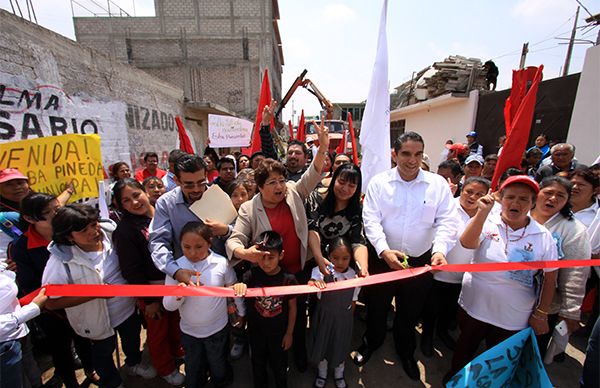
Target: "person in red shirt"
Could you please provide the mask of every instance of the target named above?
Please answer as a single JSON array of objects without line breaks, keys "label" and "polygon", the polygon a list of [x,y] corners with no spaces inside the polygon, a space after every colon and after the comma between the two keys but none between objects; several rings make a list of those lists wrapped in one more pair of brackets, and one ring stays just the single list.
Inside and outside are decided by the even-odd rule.
[{"label": "person in red shirt", "polygon": [[166,171],[158,168],[158,161],[159,159],[157,153],[153,152],[147,152],[144,156],[144,160],[146,167],[143,169],[138,170],[135,174],[135,179],[141,183],[147,178],[153,176],[160,178],[166,175]]}]

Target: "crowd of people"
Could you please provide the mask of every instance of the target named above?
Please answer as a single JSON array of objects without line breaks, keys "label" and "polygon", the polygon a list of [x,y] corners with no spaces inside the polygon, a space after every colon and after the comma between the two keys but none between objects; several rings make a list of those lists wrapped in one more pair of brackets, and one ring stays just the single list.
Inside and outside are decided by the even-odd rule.
[{"label": "crowd of people", "polygon": [[[274,104],[265,107],[260,131],[262,150],[251,155],[219,155],[212,148],[197,156],[176,149],[169,154],[167,171],[158,168],[158,154],[149,151],[144,157],[146,168],[133,173],[124,161],[110,166],[112,181],[105,196],[110,205],[110,219],[100,218],[98,209],[86,203],[67,204],[74,188],[68,187],[59,197],[30,190],[27,177],[11,168],[0,171],[0,203],[3,257],[0,273],[1,387],[41,387],[40,373],[32,354],[32,346],[39,346],[52,356],[56,375],[67,388],[79,386],[74,370],[83,368],[89,381],[110,388],[124,384],[113,357],[119,335],[127,374],[149,379],[159,376],[173,386],[202,387],[210,380],[215,387],[229,386],[235,376],[230,360],[238,359],[249,349],[254,387],[269,387],[269,368],[276,387],[287,387],[288,351],[300,373],[315,367],[314,387],[323,388],[331,378],[337,388],[348,386],[343,373],[348,357],[362,367],[384,342],[393,301],[393,342],[403,370],[410,379],[420,380],[415,354],[418,344],[424,356],[432,357],[438,339],[452,352],[452,363],[443,380],[447,382],[474,357],[482,341],[490,348],[528,326],[534,330],[543,357],[556,325],[564,321],[570,334],[584,327],[592,333],[581,382],[585,387],[598,385],[598,299],[594,298],[582,323],[583,300],[598,283],[597,268],[582,267],[504,272],[427,272],[415,277],[353,289],[326,291],[328,283],[408,268],[452,264],[519,262],[586,259],[600,255],[600,165],[588,167],[576,162],[574,145],[560,143],[550,146],[543,134],[524,155],[522,166],[505,171],[496,192],[489,191],[499,155],[484,155],[475,132],[469,132],[464,146],[449,145],[434,174],[421,135],[407,131],[394,140],[391,152],[394,167],[373,177],[364,189],[360,169],[347,155],[331,153],[327,128],[316,124],[319,144],[312,150],[299,140],[288,143],[285,161],[278,159],[269,130]],[[117,297],[46,297],[44,284],[154,284],[233,287],[235,298],[174,296],[147,298]],[[238,217],[230,224],[198,217],[189,207],[213,184],[228,194]],[[248,288],[309,284],[319,289],[316,294],[245,297]],[[354,309],[358,299],[366,306],[366,327],[360,347],[352,349]],[[142,361],[140,333],[145,328],[150,364]],[[30,304],[20,307],[16,298],[41,289]],[[419,345],[414,327],[423,326]],[[185,374],[178,368],[185,362]]]}]

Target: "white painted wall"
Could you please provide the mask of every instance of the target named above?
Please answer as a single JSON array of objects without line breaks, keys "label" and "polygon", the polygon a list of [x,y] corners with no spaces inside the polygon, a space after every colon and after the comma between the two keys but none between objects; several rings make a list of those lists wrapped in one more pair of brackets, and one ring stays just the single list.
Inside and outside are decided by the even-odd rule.
[{"label": "white painted wall", "polygon": [[431,160],[431,171],[436,172],[446,140],[450,141],[466,143],[466,134],[474,129],[479,95],[478,91],[474,89],[467,98],[453,97],[449,95],[442,96],[413,105],[395,110],[391,112],[391,121],[405,119],[406,123],[405,127],[406,131],[413,131],[418,133],[423,137],[425,144],[425,152]]},{"label": "white painted wall", "polygon": [[568,134],[567,141],[576,146],[576,157],[582,164],[591,165],[600,154],[600,46],[594,46],[587,50],[583,68],[579,82],[578,88]]}]

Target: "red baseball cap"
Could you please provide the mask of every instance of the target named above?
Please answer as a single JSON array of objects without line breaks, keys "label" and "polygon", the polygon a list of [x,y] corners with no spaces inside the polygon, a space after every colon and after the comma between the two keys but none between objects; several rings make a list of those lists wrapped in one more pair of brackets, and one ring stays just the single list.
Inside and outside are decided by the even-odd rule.
[{"label": "red baseball cap", "polygon": [[526,175],[514,175],[516,176],[511,176],[504,181],[499,190],[502,191],[509,185],[518,183],[528,185],[537,195],[540,191],[538,183],[530,177]]},{"label": "red baseball cap", "polygon": [[21,173],[18,169],[12,168],[8,168],[6,169],[0,170],[0,183],[3,183],[12,180],[21,179],[28,180],[28,178]]}]

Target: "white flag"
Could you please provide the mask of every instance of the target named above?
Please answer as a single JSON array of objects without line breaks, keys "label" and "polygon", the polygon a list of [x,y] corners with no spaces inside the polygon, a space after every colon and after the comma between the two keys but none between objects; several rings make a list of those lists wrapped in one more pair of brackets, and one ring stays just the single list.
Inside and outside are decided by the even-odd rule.
[{"label": "white flag", "polygon": [[366,192],[368,184],[373,176],[392,167],[391,166],[390,121],[390,105],[388,74],[388,59],[386,25],[387,5],[387,0],[384,0],[381,15],[376,55],[371,82],[361,126],[360,141],[362,153],[361,169],[362,175],[362,191]]}]

